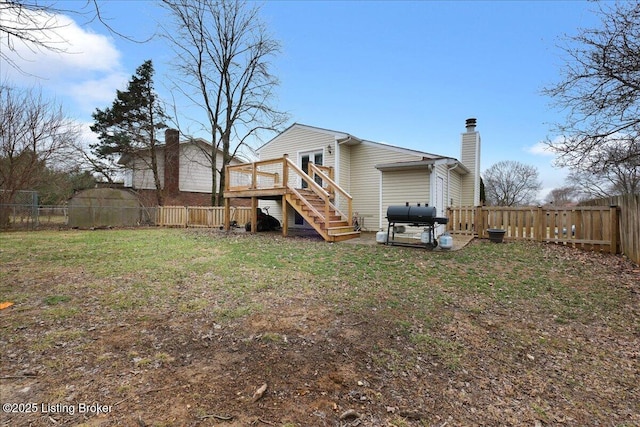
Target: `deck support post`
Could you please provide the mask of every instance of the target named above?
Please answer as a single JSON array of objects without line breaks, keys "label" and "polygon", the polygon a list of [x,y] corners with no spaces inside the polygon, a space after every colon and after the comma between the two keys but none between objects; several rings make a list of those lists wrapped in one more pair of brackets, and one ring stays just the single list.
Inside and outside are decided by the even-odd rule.
[{"label": "deck support post", "polygon": [[224,200],[224,230],[228,232],[229,230],[230,232],[230,198],[225,197]]},{"label": "deck support post", "polygon": [[287,237],[288,235],[288,203],[286,197],[286,195],[282,195],[282,233],[283,237]]},{"label": "deck support post", "polygon": [[257,234],[257,215],[258,201],[257,197],[251,197],[251,233],[255,234],[256,232]]}]

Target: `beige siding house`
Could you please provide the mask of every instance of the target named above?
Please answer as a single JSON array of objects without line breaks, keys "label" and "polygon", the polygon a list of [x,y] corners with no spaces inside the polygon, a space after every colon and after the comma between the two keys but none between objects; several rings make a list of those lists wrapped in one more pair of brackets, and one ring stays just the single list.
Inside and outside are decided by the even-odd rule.
[{"label": "beige siding house", "polygon": [[[334,181],[352,196],[354,214],[367,231],[376,231],[387,227],[386,214],[388,206],[420,203],[436,207],[438,216],[445,216],[447,207],[453,205],[478,205],[480,188],[480,137],[476,129],[476,119],[468,119],[465,132],[461,136],[461,160],[358,138],[345,132],[335,131],[296,123],[258,149],[260,160],[280,158],[285,154],[305,171],[309,162],[333,168]],[[275,200],[260,200],[260,207],[269,207],[269,213],[282,221],[282,202]],[[288,223],[292,226],[306,227],[304,222],[293,210],[289,210]]]},{"label": "beige siding house", "polygon": [[[197,138],[180,141],[178,130],[167,130],[165,134],[165,144],[156,146],[156,158],[161,186],[165,193],[165,205],[174,205],[207,206],[211,205],[212,178],[211,163],[211,144],[203,139]],[[136,190],[148,204],[152,204],[155,187],[149,152],[141,151],[135,156],[128,155],[121,158],[118,162],[126,168],[125,187]],[[218,171],[222,169],[222,152],[219,150],[216,161]],[[241,164],[241,160],[233,159],[230,164]],[[218,176],[217,185],[218,189],[220,181]]]},{"label": "beige siding house", "polygon": [[[198,139],[194,140],[181,142],[179,148],[179,164],[177,170],[172,172],[178,172],[178,183],[180,191],[211,193],[212,184],[210,161],[204,154],[210,150],[210,144],[203,140]],[[150,155],[146,152],[134,157],[121,159],[121,164],[127,165],[125,181],[126,186],[139,190],[155,190],[155,185],[152,171],[150,167],[151,161]],[[165,186],[165,176],[172,174],[171,167],[169,173],[165,174],[165,145],[159,145],[156,150],[157,163],[161,184]],[[222,165],[221,154],[217,160],[219,170]]]}]

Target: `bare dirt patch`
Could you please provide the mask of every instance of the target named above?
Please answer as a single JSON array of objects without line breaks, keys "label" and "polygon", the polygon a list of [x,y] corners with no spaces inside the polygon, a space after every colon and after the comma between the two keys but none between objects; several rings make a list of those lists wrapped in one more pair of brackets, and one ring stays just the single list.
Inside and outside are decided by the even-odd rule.
[{"label": "bare dirt patch", "polygon": [[[26,294],[14,307],[0,311],[2,358],[0,390],[3,404],[35,404],[3,412],[3,426],[83,425],[92,426],[307,426],[600,425],[623,426],[640,425],[640,269],[617,256],[584,253],[556,246],[529,245],[519,251],[535,251],[548,262],[548,276],[538,281],[537,270],[514,275],[504,262],[471,287],[464,277],[477,277],[480,266],[473,253],[488,242],[475,242],[466,250],[432,259],[433,255],[415,250],[367,248],[399,268],[411,264],[417,273],[440,269],[439,276],[426,278],[420,286],[429,287],[429,300],[424,293],[400,293],[404,287],[390,282],[374,286],[375,278],[359,282],[343,274],[315,279],[313,274],[288,267],[283,272],[301,285],[284,288],[266,280],[265,272],[244,271],[250,281],[257,275],[266,281],[242,296],[242,306],[260,307],[249,311],[219,310],[228,302],[198,279],[219,280],[222,271],[183,277],[177,288],[166,291],[167,305],[114,308],[103,301],[121,305],[123,300],[112,299],[113,287],[103,294],[91,273],[69,269],[47,277],[42,271],[24,272],[21,261],[2,265],[3,278],[21,284],[11,295]],[[601,298],[587,280],[615,288],[616,307],[606,312],[599,303],[589,316],[589,298]],[[530,299],[507,287],[508,280],[520,280],[519,293],[534,285],[541,293]],[[63,295],[65,287],[74,290],[70,301],[43,300],[53,287]],[[446,269],[470,270],[447,283]],[[136,283],[136,275],[114,274],[115,281]],[[193,258],[197,264],[210,256],[199,251]],[[575,294],[560,288],[559,282],[577,290]],[[266,391],[257,398],[254,392],[266,383]],[[94,283],[81,295],[82,283]],[[229,249],[215,248],[216,258]],[[370,274],[365,270],[353,274],[362,277]],[[368,293],[367,300],[354,296]]]}]

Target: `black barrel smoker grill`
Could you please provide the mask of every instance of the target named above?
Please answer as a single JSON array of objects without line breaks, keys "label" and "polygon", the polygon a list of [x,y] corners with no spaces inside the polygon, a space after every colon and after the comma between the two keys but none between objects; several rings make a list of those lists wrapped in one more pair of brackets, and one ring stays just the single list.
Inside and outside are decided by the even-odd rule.
[{"label": "black barrel smoker grill", "polygon": [[[387,236],[385,244],[392,245],[419,247],[430,249],[436,248],[438,244],[435,236],[435,228],[438,224],[443,225],[448,223],[448,217],[436,217],[436,208],[427,204],[422,207],[419,203],[413,207],[407,203],[403,206],[389,206],[387,210],[387,217],[388,223]],[[402,241],[397,241],[395,235],[397,225],[407,225],[417,227],[422,227],[428,235],[428,239],[421,239],[421,243],[410,243]]]}]

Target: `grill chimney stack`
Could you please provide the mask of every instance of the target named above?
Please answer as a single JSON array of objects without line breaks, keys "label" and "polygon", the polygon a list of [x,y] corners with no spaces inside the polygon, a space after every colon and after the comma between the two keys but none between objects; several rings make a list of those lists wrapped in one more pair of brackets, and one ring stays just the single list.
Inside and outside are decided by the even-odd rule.
[{"label": "grill chimney stack", "polygon": [[466,119],[466,128],[467,132],[475,132],[476,122],[477,121],[476,118],[470,118]]},{"label": "grill chimney stack", "polygon": [[469,174],[462,176],[462,188],[460,202],[461,206],[469,205],[478,206],[480,203],[480,135],[476,128],[476,118],[468,118],[466,121],[466,132],[461,134],[461,154],[460,159],[462,164],[468,169]]}]

